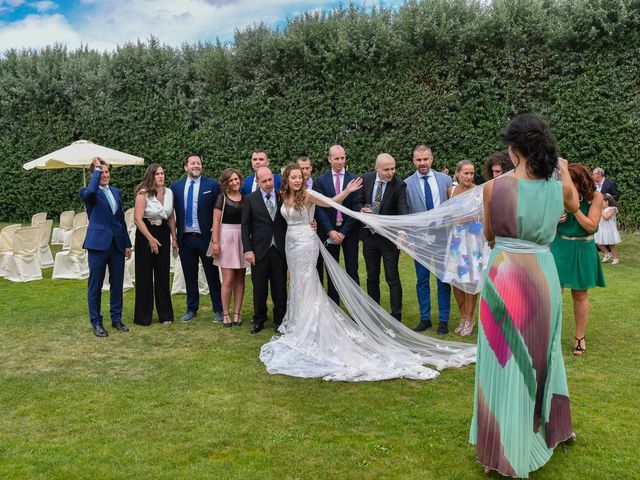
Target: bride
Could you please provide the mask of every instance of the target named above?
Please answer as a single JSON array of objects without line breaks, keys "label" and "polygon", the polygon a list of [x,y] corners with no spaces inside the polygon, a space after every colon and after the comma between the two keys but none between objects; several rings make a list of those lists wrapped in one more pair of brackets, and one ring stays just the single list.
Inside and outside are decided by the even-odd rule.
[{"label": "bride", "polygon": [[[280,329],[282,336],[274,337],[261,348],[260,358],[270,373],[309,378],[317,377],[336,381],[373,381],[393,378],[432,379],[440,373],[424,365],[429,364],[439,369],[475,362],[475,346],[463,343],[442,341],[415,333],[394,319],[367,295],[342,269],[324,247],[311,226],[316,205],[329,206],[333,201],[315,192],[307,191],[300,168],[295,163],[285,166],[283,174],[283,200],[281,212],[287,222],[286,253],[290,277],[290,288],[286,315]],[[329,273],[350,315],[338,307],[325,293],[316,271],[317,255],[321,252]],[[361,179],[352,182],[332,200],[339,202],[350,193],[361,187]]]}]

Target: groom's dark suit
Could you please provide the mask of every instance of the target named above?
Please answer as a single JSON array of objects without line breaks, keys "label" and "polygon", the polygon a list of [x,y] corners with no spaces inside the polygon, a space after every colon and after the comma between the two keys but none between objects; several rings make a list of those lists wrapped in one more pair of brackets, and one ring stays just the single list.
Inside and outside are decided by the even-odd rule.
[{"label": "groom's dark suit", "polygon": [[[360,237],[363,242],[363,252],[367,273],[367,294],[378,303],[380,302],[380,262],[384,263],[385,278],[389,287],[391,312],[393,317],[401,322],[402,302],[402,290],[398,268],[399,250],[395,244],[382,236],[372,233],[370,229],[363,227],[360,232]],[[409,213],[407,202],[405,182],[396,175],[386,184],[380,205],[376,213],[382,215],[404,215]],[[360,210],[364,204],[374,204],[377,187],[376,182],[376,172],[368,172],[363,177],[363,186],[358,193],[356,209]]]},{"label": "groom's dark suit", "polygon": [[280,213],[281,203],[276,197],[275,191],[271,193],[271,201],[276,203],[276,210],[273,220],[270,215],[266,205],[262,190],[258,189],[244,198],[242,212],[242,240],[244,253],[253,252],[255,256],[255,264],[251,270],[253,289],[254,317],[257,330],[261,329],[267,318],[267,298],[269,285],[274,306],[273,313],[273,319],[276,326],[280,325],[286,312],[286,275],[287,269],[285,251],[286,222]]}]

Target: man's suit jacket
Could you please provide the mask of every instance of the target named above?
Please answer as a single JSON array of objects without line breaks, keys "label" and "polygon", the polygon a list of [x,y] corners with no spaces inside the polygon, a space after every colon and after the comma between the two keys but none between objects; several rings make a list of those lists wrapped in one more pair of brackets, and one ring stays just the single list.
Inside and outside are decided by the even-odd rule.
[{"label": "man's suit jacket", "polygon": [[[215,180],[201,175],[198,199],[198,208],[197,215],[201,234],[208,244],[210,240],[213,221],[213,210],[214,204],[221,191],[220,184]],[[174,208],[176,216],[177,239],[180,246],[183,236],[185,224],[185,216],[184,193],[187,177],[184,177],[172,183],[171,187],[174,197]]]},{"label": "man's suit jacket", "polygon": [[[243,185],[240,191],[244,196],[248,195],[252,193],[252,188],[255,176],[255,173],[245,177]],[[281,175],[276,173],[274,176],[274,191],[277,192],[281,189]],[[259,186],[258,188],[255,190],[259,190]]]},{"label": "man's suit jacket", "polygon": [[[416,172],[404,180],[407,186],[407,201],[410,213],[416,213],[426,211],[425,197],[424,196],[421,184],[421,176],[416,170]],[[438,190],[440,197],[440,202],[443,203],[448,199],[448,190],[452,183],[452,179],[447,175],[440,172],[433,171],[438,186]]]},{"label": "man's suit jacket", "polygon": [[119,189],[109,186],[116,203],[116,211],[114,215],[106,195],[99,187],[101,174],[100,170],[94,170],[88,186],[81,189],[79,195],[85,204],[88,217],[88,225],[83,248],[102,251],[110,249],[113,241],[117,246],[118,250],[124,252],[126,248],[130,248],[131,244],[127,230],[121,193]]},{"label": "man's suit jacket", "polygon": [[276,212],[273,220],[272,220],[262,195],[262,191],[259,189],[243,198],[242,217],[241,225],[243,249],[243,253],[253,252],[257,261],[261,260],[267,253],[271,246],[272,239],[274,239],[276,247],[285,258],[285,247],[286,221],[282,216],[280,211],[282,203],[276,196]]},{"label": "man's suit jacket", "polygon": [[[337,211],[329,207],[316,207],[316,213],[315,217],[318,225],[318,234],[322,240],[327,238],[328,231],[335,230],[343,234],[347,238],[359,228],[360,222],[347,215],[343,215],[343,222],[342,226],[336,226]],[[330,198],[336,195],[335,187],[331,169],[316,178],[313,185],[313,190]],[[355,210],[357,198],[357,192],[353,192],[346,197],[342,203],[344,207]],[[342,188],[344,189],[349,182],[358,177],[352,173],[345,172]]]},{"label": "man's suit jacket", "polygon": [[[381,215],[404,215],[409,213],[406,191],[406,185],[404,181],[395,174],[391,181],[387,182],[378,212],[377,213]],[[357,191],[358,199],[355,206],[358,211],[366,204],[373,204],[375,196],[376,171],[363,174],[363,185],[361,189]],[[360,234],[360,238],[366,238],[372,234],[370,229],[366,228],[362,228]]]},{"label": "man's suit jacket", "polygon": [[600,191],[603,195],[607,193],[614,197],[615,200],[618,200],[620,193],[614,181],[610,180],[605,177]]}]

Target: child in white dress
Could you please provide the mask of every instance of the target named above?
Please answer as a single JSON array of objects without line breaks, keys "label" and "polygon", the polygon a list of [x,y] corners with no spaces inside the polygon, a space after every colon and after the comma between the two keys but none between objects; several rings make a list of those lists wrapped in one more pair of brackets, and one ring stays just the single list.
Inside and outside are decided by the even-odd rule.
[{"label": "child in white dress", "polygon": [[594,235],[595,242],[599,250],[604,253],[602,260],[603,264],[612,258],[612,264],[619,264],[618,251],[616,245],[622,242],[617,226],[617,218],[618,206],[614,198],[609,194],[604,194],[603,199],[603,212],[600,221],[598,230]]}]

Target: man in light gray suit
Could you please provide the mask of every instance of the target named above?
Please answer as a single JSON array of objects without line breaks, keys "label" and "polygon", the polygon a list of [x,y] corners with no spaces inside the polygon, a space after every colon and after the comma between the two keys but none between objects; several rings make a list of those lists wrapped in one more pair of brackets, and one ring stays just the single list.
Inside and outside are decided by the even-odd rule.
[{"label": "man in light gray suit", "polygon": [[[430,148],[423,144],[419,144],[414,147],[412,157],[417,172],[405,179],[407,199],[410,213],[422,212],[436,208],[448,198],[448,189],[452,184],[452,180],[448,175],[432,170],[433,155]],[[414,331],[420,332],[424,331],[432,326],[431,315],[430,280],[430,271],[416,261],[415,263],[417,281],[416,288],[420,311],[420,322]],[[448,324],[450,312],[450,297],[451,289],[450,285],[437,279],[437,292],[439,325],[437,334],[448,334]]]}]

